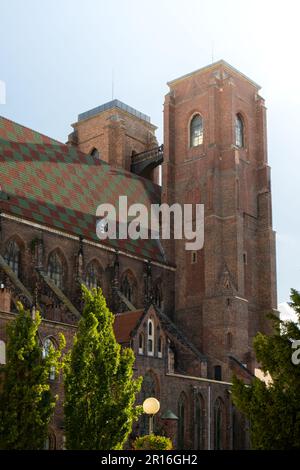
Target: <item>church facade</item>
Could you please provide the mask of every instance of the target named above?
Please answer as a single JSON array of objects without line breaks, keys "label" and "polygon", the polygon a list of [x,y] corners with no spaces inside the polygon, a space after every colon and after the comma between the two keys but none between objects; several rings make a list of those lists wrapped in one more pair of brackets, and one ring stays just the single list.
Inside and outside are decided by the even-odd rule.
[{"label": "church facade", "polygon": [[[46,348],[50,340],[55,346],[59,332],[63,332],[70,348],[81,310],[80,285],[84,282],[89,288],[101,286],[109,307],[115,314],[115,334],[121,345],[132,347],[136,355],[135,374],[144,377],[139,403],[149,396],[157,397],[162,407],[155,419],[155,431],[172,436],[176,449],[240,449],[249,447],[247,424],[235,409],[230,397],[231,379],[233,372],[249,382],[258,368],[251,343],[257,331],[270,332],[266,314],[276,310],[275,236],[272,227],[270,172],[267,158],[266,109],[257,84],[225,62],[220,61],[168,83],[169,89],[164,105],[164,144],[159,145],[155,136],[155,128],[149,117],[117,100],[112,101],[79,115],[66,145],[0,116],[0,209],[0,362],[5,363],[6,324],[14,317],[18,300],[31,310],[35,305],[43,315],[41,340]],[[128,204],[141,203],[150,208],[151,204],[204,204],[204,246],[200,251],[185,250],[185,240],[99,240],[96,234],[96,209],[100,203],[109,203],[117,207],[120,194],[128,197]],[[46,444],[48,448],[64,448],[64,428],[62,406],[63,390],[61,377],[50,377],[53,389],[59,393],[60,398]],[[147,433],[147,420],[142,416],[134,430],[134,434]]]}]

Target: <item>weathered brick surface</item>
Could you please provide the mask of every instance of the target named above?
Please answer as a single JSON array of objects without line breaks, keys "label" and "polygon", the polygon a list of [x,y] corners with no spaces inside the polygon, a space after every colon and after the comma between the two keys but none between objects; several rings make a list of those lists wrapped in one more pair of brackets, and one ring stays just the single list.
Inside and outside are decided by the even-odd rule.
[{"label": "weathered brick surface", "polygon": [[[257,85],[222,62],[170,83],[170,93],[165,97],[164,114],[164,155],[162,189],[162,202],[203,203],[205,207],[205,239],[203,248],[195,256],[185,249],[185,240],[162,241],[170,266],[176,266],[176,272],[166,266],[152,265],[152,284],[160,280],[162,284],[163,310],[176,325],[173,329],[152,308],[147,312],[127,343],[136,353],[135,374],[146,377],[144,390],[139,397],[139,403],[150,393],[160,399],[161,409],[155,420],[158,433],[167,428],[172,430],[174,443],[178,446],[176,425],[170,425],[160,418],[169,409],[178,416],[180,399],[184,404],[184,448],[214,448],[215,404],[219,398],[222,408],[222,448],[244,448],[249,445],[245,433],[245,424],[231,404],[229,389],[233,370],[248,380],[250,376],[243,364],[253,371],[256,365],[251,343],[258,330],[269,332],[266,313],[276,307],[276,280],[275,237],[272,227],[270,173],[267,163],[266,122],[264,100],[259,96]],[[115,167],[121,167],[129,170],[132,151],[141,152],[155,145],[154,126],[119,109],[112,109],[74,124],[75,135],[69,140],[87,154],[95,147],[100,153],[100,157]],[[0,253],[4,255],[7,244],[14,237],[21,250],[19,278],[32,294],[39,295],[39,286],[37,282],[35,241],[42,238],[44,251],[39,267],[47,271],[49,255],[56,249],[64,260],[64,279],[63,292],[78,308],[80,292],[78,286],[80,242],[72,237],[27,225],[21,221],[10,220],[3,217],[1,221]],[[101,285],[109,306],[114,307],[114,294],[126,272],[130,271],[135,287],[131,301],[137,309],[143,308],[145,301],[145,259],[119,254],[119,274],[116,280],[116,253],[111,250],[83,243],[82,277],[90,260],[96,259],[101,267]],[[76,327],[56,321],[59,310],[43,311],[42,335],[56,338],[60,330],[66,335],[69,348]],[[190,149],[189,129],[191,120],[196,113],[201,113],[204,125],[203,144]],[[57,448],[62,448],[63,424],[61,397],[53,422]],[[235,146],[235,119],[237,112],[242,116],[245,128],[243,149]],[[147,321],[151,315],[155,326],[155,345],[153,358],[147,354]],[[202,433],[201,442],[197,442],[196,400],[200,400]],[[14,316],[2,312],[0,319],[0,339],[5,339],[5,324]],[[139,336],[143,332],[145,340],[145,352],[139,355]],[[161,359],[157,353],[157,338],[162,334],[163,352]],[[62,380],[60,376],[52,386],[62,395]],[[216,370],[221,365],[223,382],[214,380]],[[134,429],[135,434],[144,431],[144,423],[141,419]],[[7,299],[0,298],[0,310],[7,311]]]}]

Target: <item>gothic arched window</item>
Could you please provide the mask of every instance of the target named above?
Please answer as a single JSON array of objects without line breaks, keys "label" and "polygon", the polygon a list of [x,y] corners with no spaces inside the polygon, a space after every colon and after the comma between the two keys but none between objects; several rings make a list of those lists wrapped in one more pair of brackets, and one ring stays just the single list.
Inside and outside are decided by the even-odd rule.
[{"label": "gothic arched window", "polygon": [[159,335],[158,339],[157,354],[159,358],[162,358],[163,354],[163,339],[162,335]]},{"label": "gothic arched window", "polygon": [[240,148],[244,147],[244,123],[242,118],[240,114],[238,114],[236,115],[235,126],[235,145]]},{"label": "gothic arched window", "polygon": [[223,440],[223,424],[224,419],[223,412],[223,404],[220,398],[217,398],[217,399],[214,406],[214,450],[222,450],[224,445]]},{"label": "gothic arched window", "polygon": [[144,354],[144,348],[145,338],[144,333],[140,333],[139,336],[139,343],[138,350],[139,354]]},{"label": "gothic arched window", "polygon": [[17,276],[19,276],[20,268],[20,248],[16,241],[15,240],[11,240],[8,244],[5,251],[4,258],[6,262]]},{"label": "gothic arched window", "polygon": [[[153,397],[159,399],[159,392],[157,384],[157,379],[155,375],[151,371],[147,371],[143,379],[141,390],[139,397],[139,403],[143,403],[146,398]],[[138,432],[139,435],[144,435],[148,433],[149,429],[149,420],[148,416],[144,413],[142,413],[139,419]],[[155,428],[155,417],[154,418],[154,430]]]},{"label": "gothic arched window", "polygon": [[148,343],[147,349],[147,353],[149,356],[153,356],[154,354],[154,326],[153,321],[154,320],[150,319],[148,321],[148,340],[147,345]]},{"label": "gothic arched window", "polygon": [[192,119],[190,125],[190,147],[195,147],[202,144],[203,142],[203,121],[202,117],[198,114],[196,114]]},{"label": "gothic arched window", "polygon": [[[51,350],[51,348],[54,348],[55,350],[55,344],[53,340],[49,337],[48,337],[44,340],[43,344],[43,348],[42,350],[43,358],[49,357],[48,356]],[[56,375],[55,367],[53,365],[50,369],[49,378],[52,382],[53,380],[54,382]]]},{"label": "gothic arched window", "polygon": [[195,448],[196,450],[200,450],[204,448],[204,428],[205,430],[204,421],[204,405],[203,398],[198,394],[195,398],[195,404],[194,402],[195,410],[194,409],[195,417],[195,430],[194,434],[195,440]]},{"label": "gothic arched window", "polygon": [[59,288],[63,288],[63,264],[61,258],[57,252],[55,252],[50,255],[48,263],[48,275],[52,280]]},{"label": "gothic arched window", "polygon": [[132,274],[128,272],[123,276],[123,278],[121,284],[121,291],[123,294],[129,301],[130,302],[134,303],[135,297],[135,290],[136,284]]},{"label": "gothic arched window", "polygon": [[85,283],[89,290],[90,289],[100,287],[100,268],[98,262],[94,260],[89,263],[86,269]]},{"label": "gothic arched window", "polygon": [[179,399],[178,404],[178,449],[184,449],[184,445],[186,426],[185,427],[186,414],[186,399],[184,394],[182,393]]}]

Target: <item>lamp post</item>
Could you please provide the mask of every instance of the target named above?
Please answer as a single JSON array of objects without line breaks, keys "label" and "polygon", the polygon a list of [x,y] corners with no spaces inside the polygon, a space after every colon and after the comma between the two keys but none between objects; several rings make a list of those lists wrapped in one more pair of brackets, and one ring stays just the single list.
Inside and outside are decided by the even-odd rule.
[{"label": "lamp post", "polygon": [[153,418],[155,414],[159,411],[160,407],[160,403],[157,399],[153,397],[148,397],[143,403],[143,410],[149,417],[149,434],[153,434]]}]

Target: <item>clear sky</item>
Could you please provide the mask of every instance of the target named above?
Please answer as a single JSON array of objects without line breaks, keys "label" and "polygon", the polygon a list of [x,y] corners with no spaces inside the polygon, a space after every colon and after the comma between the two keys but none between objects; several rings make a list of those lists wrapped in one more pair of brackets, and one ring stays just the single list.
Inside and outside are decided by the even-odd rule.
[{"label": "clear sky", "polygon": [[247,0],[0,0],[0,79],[6,82],[6,105],[0,105],[0,114],[63,141],[71,131],[70,123],[75,122],[79,113],[110,100],[112,96],[112,70],[114,70],[114,97],[151,116],[152,122],[159,126],[158,137],[162,142],[162,107],[167,81],[211,63],[213,50],[213,61],[224,59],[261,85],[268,109],[269,160],[272,168],[273,208],[274,226],[277,234],[278,302],[288,301],[290,287],[300,288],[300,247],[299,242],[300,222],[299,211],[300,189],[299,137],[300,133],[300,63],[299,59],[300,39],[300,2],[296,0]]}]

